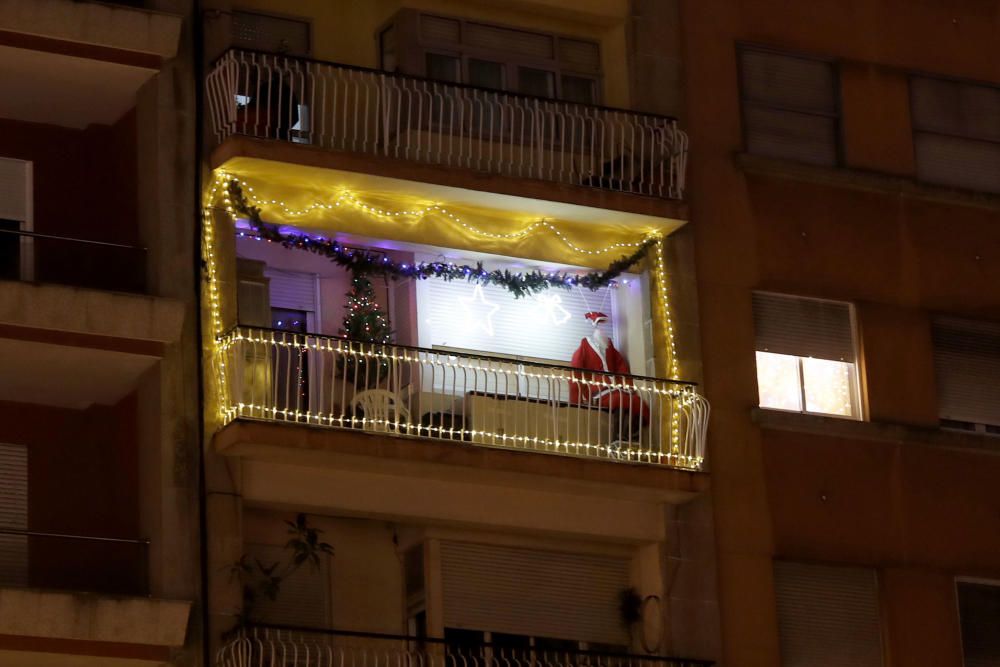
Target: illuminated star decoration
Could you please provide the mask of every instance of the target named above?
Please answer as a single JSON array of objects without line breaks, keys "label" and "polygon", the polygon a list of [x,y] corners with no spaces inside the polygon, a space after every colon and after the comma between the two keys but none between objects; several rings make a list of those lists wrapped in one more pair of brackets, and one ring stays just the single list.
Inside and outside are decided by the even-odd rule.
[{"label": "illuminated star decoration", "polygon": [[539,304],[545,318],[549,319],[554,325],[558,326],[563,324],[571,318],[571,313],[562,306],[561,298],[558,294],[552,295],[543,293],[535,296],[535,300]]},{"label": "illuminated star decoration", "polygon": [[459,297],[458,302],[464,307],[466,324],[471,326],[480,328],[490,336],[494,336],[493,315],[500,309],[499,305],[487,301],[481,285],[476,285],[471,297]]}]

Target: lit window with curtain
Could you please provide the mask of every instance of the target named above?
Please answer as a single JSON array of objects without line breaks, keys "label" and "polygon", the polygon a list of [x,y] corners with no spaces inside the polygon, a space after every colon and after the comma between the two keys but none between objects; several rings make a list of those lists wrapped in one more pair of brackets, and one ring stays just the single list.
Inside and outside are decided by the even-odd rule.
[{"label": "lit window with curtain", "polygon": [[753,294],[753,308],[756,338],[756,357],[759,405],[764,408],[860,419],[861,414],[852,307],[849,303],[760,292]]}]

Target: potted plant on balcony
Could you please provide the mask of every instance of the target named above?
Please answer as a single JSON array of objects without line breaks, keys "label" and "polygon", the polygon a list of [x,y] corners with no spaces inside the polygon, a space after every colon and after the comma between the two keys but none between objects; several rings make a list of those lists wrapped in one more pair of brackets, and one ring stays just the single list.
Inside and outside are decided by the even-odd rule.
[{"label": "potted plant on balcony", "polygon": [[275,600],[280,595],[282,583],[302,566],[319,568],[322,555],[332,556],[334,552],[333,547],[319,538],[321,530],[311,527],[304,513],[299,513],[294,521],[286,521],[289,537],[284,547],[289,556],[280,562],[265,563],[244,553],[232,567],[231,572],[241,585],[243,606],[234,633],[255,621],[255,604],[262,599]]}]

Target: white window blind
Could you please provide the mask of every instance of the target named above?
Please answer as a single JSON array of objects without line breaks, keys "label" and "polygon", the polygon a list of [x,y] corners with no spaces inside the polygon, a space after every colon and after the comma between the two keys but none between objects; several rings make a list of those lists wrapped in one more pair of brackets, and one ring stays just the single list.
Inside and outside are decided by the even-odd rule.
[{"label": "white window blind", "polygon": [[910,83],[915,153],[918,177],[926,182],[1000,193],[1000,88],[926,77],[912,77]]},{"label": "white window blind", "polygon": [[305,57],[310,55],[310,24],[306,21],[298,20],[244,11],[232,11],[232,41],[234,46],[261,51],[286,54],[292,56]]},{"label": "white window blind", "polygon": [[744,132],[747,152],[761,155],[829,166],[836,165],[838,156],[838,104],[836,70],[831,62],[744,48],[739,57]]},{"label": "white window blind", "polygon": [[[504,288],[495,286],[477,288],[468,282],[430,279],[417,282],[418,339],[421,347],[458,349],[525,359],[569,361],[582,339],[592,333],[593,327],[583,315],[588,311],[599,310],[614,318],[614,288],[605,288],[594,292],[575,288],[569,290],[551,289],[541,294],[516,298]],[[605,333],[617,343],[611,322],[605,322],[601,326]]]},{"label": "white window blind", "polygon": [[31,192],[31,162],[16,159],[0,158],[0,219],[18,221],[29,221],[29,215]]},{"label": "white window blind", "polygon": [[932,330],[939,405],[939,414],[942,419],[979,424],[1000,425],[1000,323],[996,323],[943,317],[934,321]]},{"label": "white window blind", "polygon": [[821,566],[779,561],[774,564],[775,583],[782,667],[881,667],[882,653],[877,581],[874,570],[863,568]]},{"label": "white window blind", "polygon": [[[28,527],[28,449],[22,445],[0,443],[0,529],[16,531],[25,531]],[[27,537],[23,535],[13,535],[0,533],[0,585],[24,586],[28,584],[28,550]]]},{"label": "white window blind", "polygon": [[628,644],[628,635],[620,620],[619,601],[620,592],[629,586],[629,561],[625,558],[602,555],[579,554],[450,541],[442,541],[441,550],[445,627],[615,644]]},{"label": "white window blind", "polygon": [[269,278],[269,294],[271,307],[305,311],[311,313],[317,312],[317,275],[313,273],[291,271],[269,268],[264,270],[264,275]]},{"label": "white window blind", "polygon": [[855,362],[855,351],[850,303],[846,303],[758,292],[753,293],[753,308],[757,351],[846,362]]},{"label": "white window blind", "polygon": [[974,583],[959,582],[957,587],[960,616],[964,663],[965,667],[1000,667],[1000,586]]},{"label": "white window blind", "polygon": [[[272,601],[264,597],[255,602],[255,614],[259,622],[317,628],[330,627],[330,563],[328,557],[321,556],[321,565],[319,569],[308,563],[303,565],[283,581],[276,599]],[[292,554],[282,546],[251,544],[247,544],[246,553],[252,558],[258,559],[267,566],[277,562],[287,563]]]}]

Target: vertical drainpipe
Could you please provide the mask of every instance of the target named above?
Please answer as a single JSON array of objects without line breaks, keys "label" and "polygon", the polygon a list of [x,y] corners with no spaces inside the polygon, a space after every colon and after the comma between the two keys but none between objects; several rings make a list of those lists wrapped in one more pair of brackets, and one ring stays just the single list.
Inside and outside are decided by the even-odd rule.
[{"label": "vertical drainpipe", "polygon": [[209,582],[205,448],[204,390],[203,335],[202,317],[202,259],[203,255],[201,223],[204,138],[204,33],[201,0],[192,0],[191,11],[192,33],[192,71],[194,79],[194,91],[195,109],[194,126],[195,130],[194,145],[195,154],[193,220],[197,221],[193,227],[195,254],[192,268],[195,273],[196,330],[195,339],[198,346],[197,381],[197,445],[199,449],[199,474],[198,485],[200,588],[202,667],[211,667],[210,617],[208,612]]}]

